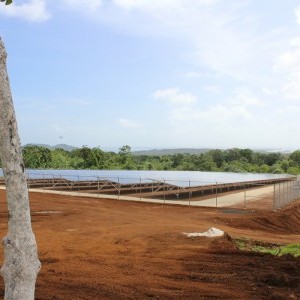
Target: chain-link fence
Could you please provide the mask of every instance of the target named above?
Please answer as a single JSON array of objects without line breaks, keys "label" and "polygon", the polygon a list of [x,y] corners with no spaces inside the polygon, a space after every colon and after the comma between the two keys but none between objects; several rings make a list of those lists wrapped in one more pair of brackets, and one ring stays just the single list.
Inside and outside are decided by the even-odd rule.
[{"label": "chain-link fence", "polygon": [[295,200],[300,198],[300,177],[297,178],[297,179],[289,181],[279,183],[274,186],[274,195],[273,208],[276,209],[280,208],[286,205]]},{"label": "chain-link fence", "polygon": [[194,206],[223,207],[272,210],[280,208],[300,197],[300,180],[295,177],[287,177],[274,179],[250,181],[244,181],[231,183],[195,181],[187,180],[155,180],[147,178],[107,177],[70,175],[61,175],[37,174],[31,173],[28,177],[28,187],[33,191],[40,191],[100,198],[150,202],[170,204],[176,204]]}]

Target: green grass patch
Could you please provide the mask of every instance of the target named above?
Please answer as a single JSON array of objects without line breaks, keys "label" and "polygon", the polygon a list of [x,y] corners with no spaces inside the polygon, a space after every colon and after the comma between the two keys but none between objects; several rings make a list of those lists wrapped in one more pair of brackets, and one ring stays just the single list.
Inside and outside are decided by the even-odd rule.
[{"label": "green grass patch", "polygon": [[238,239],[234,239],[234,241],[238,249],[245,251],[258,252],[263,253],[267,253],[278,256],[289,255],[291,255],[295,257],[299,257],[300,255],[300,244],[289,244],[285,245],[274,243],[269,243],[258,241],[248,239],[236,238]]}]

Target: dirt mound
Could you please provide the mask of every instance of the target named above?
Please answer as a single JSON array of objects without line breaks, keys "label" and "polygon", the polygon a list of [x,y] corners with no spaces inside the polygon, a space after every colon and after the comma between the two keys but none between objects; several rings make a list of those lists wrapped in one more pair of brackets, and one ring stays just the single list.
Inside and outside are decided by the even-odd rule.
[{"label": "dirt mound", "polygon": [[[181,273],[176,275],[182,280],[205,283],[208,285],[221,286],[218,296],[210,290],[210,296],[215,298],[236,299],[300,299],[300,259],[287,255],[283,257],[278,257],[267,254],[243,251],[239,250],[229,235],[211,240],[209,247],[205,251],[195,252],[191,255],[185,256],[183,263],[184,267]],[[207,291],[202,291],[204,299]],[[247,296],[242,292],[247,290]],[[224,283],[228,288],[224,288]]]},{"label": "dirt mound", "polygon": [[300,234],[300,203],[299,201],[296,203],[291,205],[286,208],[279,211],[271,212],[259,212],[253,215],[239,216],[241,215],[234,216],[232,215],[219,218],[218,219],[223,222],[232,227],[238,228],[242,228],[258,230],[262,230],[270,232],[286,233],[291,234]]}]

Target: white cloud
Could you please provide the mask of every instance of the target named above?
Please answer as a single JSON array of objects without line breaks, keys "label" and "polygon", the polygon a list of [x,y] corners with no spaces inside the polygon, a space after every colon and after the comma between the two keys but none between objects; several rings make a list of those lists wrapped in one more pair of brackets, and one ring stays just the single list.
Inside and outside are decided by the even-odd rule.
[{"label": "white cloud", "polygon": [[282,92],[284,97],[288,99],[296,100],[300,100],[300,87],[299,83],[300,77],[300,37],[292,39],[289,44],[287,48],[278,58],[278,60],[274,67],[274,69],[277,73],[283,77],[282,84]]},{"label": "white cloud", "polygon": [[86,1],[78,0],[62,0],[62,2],[66,7],[74,10],[78,10],[82,12],[86,11],[93,12],[95,12],[94,13],[98,11],[102,5],[103,0],[84,0]]},{"label": "white cloud", "polygon": [[[213,6],[220,1],[190,1],[186,0],[182,1],[132,1],[116,0],[117,5],[126,2],[127,7],[138,10],[148,16],[143,23],[130,29],[131,31],[140,30],[148,25],[158,36],[164,32],[170,37],[177,39],[183,40],[190,46],[191,50],[187,55],[194,63],[205,67],[215,72],[232,76],[239,79],[253,76],[253,62],[258,62],[257,59],[261,53],[257,46],[257,38],[251,35],[248,29],[241,31],[232,25],[237,17],[227,8],[221,5]],[[131,14],[132,19],[136,19],[137,11]],[[267,61],[268,55],[264,59],[259,61]],[[160,26],[152,26],[158,22]],[[239,5],[231,5],[232,8]]]},{"label": "white cloud", "polygon": [[204,89],[205,90],[209,92],[215,93],[219,93],[220,91],[219,87],[215,85],[208,85],[210,86],[205,86]]},{"label": "white cloud", "polygon": [[[87,0],[83,5],[82,0],[61,0],[69,8],[78,10],[84,14],[88,13],[90,19],[105,23],[125,33],[143,36],[162,36],[176,40],[182,45],[186,45],[185,52],[182,56],[191,61],[196,67],[200,66],[212,73],[225,75],[238,80],[257,82],[269,77],[267,70],[272,66],[273,60],[279,50],[277,38],[284,34],[275,29],[266,33],[262,18],[258,17],[257,12],[253,13],[248,6],[250,1],[233,1],[228,4],[219,0],[113,0],[109,1],[97,0]],[[199,72],[189,72],[186,76],[192,78],[198,77]]]},{"label": "white cloud", "polygon": [[300,6],[298,6],[295,11],[296,16],[296,20],[299,26],[300,24]]},{"label": "white cloud", "polygon": [[293,38],[290,42],[287,49],[280,55],[279,56],[274,68],[276,70],[280,70],[285,71],[289,74],[290,69],[299,69],[300,65],[300,37],[296,37],[298,38]]},{"label": "white cloud", "polygon": [[[152,0],[153,1],[135,0],[113,0],[113,2],[115,5],[128,10],[132,9],[151,10],[160,8],[166,6],[170,6],[168,5],[172,4],[172,0],[162,0],[158,1]],[[175,0],[173,2],[173,4],[177,4],[179,2]]]},{"label": "white cloud", "polygon": [[[67,7],[79,10],[83,13],[90,12],[93,20],[102,21],[122,31],[134,35],[142,35],[163,36],[174,39],[187,45],[185,56],[197,65],[205,66],[208,70],[242,79],[254,77],[253,72],[254,66],[260,66],[268,62],[270,55],[263,52],[267,46],[265,42],[261,43],[261,48],[257,48],[258,39],[249,28],[256,27],[248,24],[251,18],[251,24],[260,22],[249,13],[243,11],[245,18],[241,19],[238,13],[244,6],[237,1],[228,5],[219,0],[114,0],[110,1],[96,0],[88,0],[83,4],[81,0],[62,0]],[[238,21],[239,26],[235,26]]]},{"label": "white cloud", "polygon": [[0,13],[9,17],[14,17],[26,20],[26,21],[35,22],[40,22],[47,21],[51,16],[46,6],[46,1],[44,0],[32,0],[25,3],[18,5],[15,3],[5,7],[6,8],[1,7],[0,12]]},{"label": "white cloud", "polygon": [[271,89],[267,87],[263,87],[262,90],[263,94],[267,95],[268,96],[272,96],[277,95],[278,91],[274,89]]},{"label": "white cloud", "polygon": [[165,89],[157,90],[153,95],[154,98],[158,100],[162,100],[167,102],[173,105],[181,105],[179,106],[186,105],[192,105],[196,103],[197,101],[197,97],[187,92],[181,92],[179,88],[168,88],[170,89]]},{"label": "white cloud", "polygon": [[[222,101],[213,101],[210,105],[205,101],[198,102],[197,97],[189,93],[183,93],[177,88],[158,90],[153,94],[155,99],[166,101],[172,105],[167,113],[169,121],[176,127],[189,128],[207,127],[208,125],[213,126],[234,126],[233,124],[239,124],[251,121],[252,122],[255,118],[254,111],[257,111],[257,108],[265,106],[263,102],[257,97],[246,87],[242,87],[234,90],[232,96]],[[219,90],[216,86],[206,87],[213,92],[218,92]]]},{"label": "white cloud", "polygon": [[290,76],[289,75],[286,84],[283,86],[283,90],[285,97],[290,99],[299,101],[300,99],[300,83],[299,85],[300,79],[300,72],[292,72]]},{"label": "white cloud", "polygon": [[202,72],[188,71],[190,72],[186,72],[184,75],[184,77],[189,78],[197,78],[212,77],[213,75],[211,73],[207,72]]},{"label": "white cloud", "polygon": [[289,105],[276,109],[276,114],[278,115],[282,115],[283,117],[287,115],[291,117],[293,114],[297,114],[297,117],[300,112],[300,104],[296,105]]},{"label": "white cloud", "polygon": [[229,122],[234,122],[244,120],[252,120],[252,114],[248,111],[246,107],[240,106],[229,106],[225,104],[217,104],[217,105],[209,107],[205,109],[193,109],[189,107],[182,108],[177,108],[171,111],[170,115],[170,119],[173,123],[180,124],[186,126],[186,122],[193,125],[191,126],[196,128],[204,124],[207,126],[207,124],[225,124]]},{"label": "white cloud", "polygon": [[142,127],[141,124],[140,125],[137,121],[130,119],[124,118],[120,118],[118,121],[121,126],[121,127],[131,129],[140,129]]},{"label": "white cloud", "polygon": [[215,0],[196,0],[198,1],[192,0],[113,0],[114,4],[118,6],[128,10],[133,9],[137,9],[150,12],[151,11],[156,11],[156,12],[167,9],[169,10],[174,9],[182,9],[192,4],[197,5],[209,5],[217,1]]},{"label": "white cloud", "polygon": [[230,102],[234,105],[247,106],[264,106],[264,103],[258,98],[254,96],[248,88],[244,87],[243,88],[239,88],[234,91],[234,96],[231,100]]}]

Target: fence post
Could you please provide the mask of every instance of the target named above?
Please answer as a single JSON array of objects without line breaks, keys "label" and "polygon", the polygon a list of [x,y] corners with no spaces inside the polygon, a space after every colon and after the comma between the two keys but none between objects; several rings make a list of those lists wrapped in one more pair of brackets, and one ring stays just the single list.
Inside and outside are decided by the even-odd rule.
[{"label": "fence post", "polygon": [[216,180],[216,207],[218,207],[218,185]]},{"label": "fence post", "polygon": [[43,191],[45,194],[46,188],[46,184],[44,184],[48,181],[46,180],[45,179],[45,175],[43,172],[42,176],[43,174]]},{"label": "fence post", "polygon": [[120,188],[120,179],[118,176],[118,201],[120,198],[120,191],[121,193]]},{"label": "fence post", "polygon": [[60,173],[60,184],[59,182],[60,186],[60,194],[62,194],[62,185],[61,187],[62,179],[62,175]]},{"label": "fence post", "polygon": [[274,182],[273,189],[273,210],[276,210],[276,185]]},{"label": "fence post", "polygon": [[140,201],[143,199],[141,199],[142,185],[142,180],[140,176]]},{"label": "fence post", "polygon": [[97,177],[97,185],[98,199],[100,196],[100,181],[99,183],[100,180],[98,176]]},{"label": "fence post", "polygon": [[189,179],[189,207],[191,204],[191,184]]},{"label": "fence post", "polygon": [[165,203],[166,198],[165,189],[165,179],[164,181],[163,189],[164,193],[164,205]]},{"label": "fence post", "polygon": [[246,204],[246,185],[244,185],[244,207],[245,209],[247,205]]},{"label": "fence post", "polygon": [[289,202],[292,202],[293,199],[292,194],[292,183],[293,182],[289,181],[289,193],[290,197]]},{"label": "fence post", "polygon": [[279,190],[278,195],[279,193],[278,202],[278,208],[282,207],[281,206],[281,183],[279,183],[278,186]]},{"label": "fence post", "polygon": [[291,188],[290,181],[288,181],[288,202],[286,203],[290,203],[291,201],[291,191],[290,186]]},{"label": "fence post", "polygon": [[80,176],[78,174],[77,188],[78,186],[78,197],[80,192],[79,191],[79,186]]},{"label": "fence post", "polygon": [[286,203],[287,199],[287,193],[286,182],[283,182],[283,207]]}]

